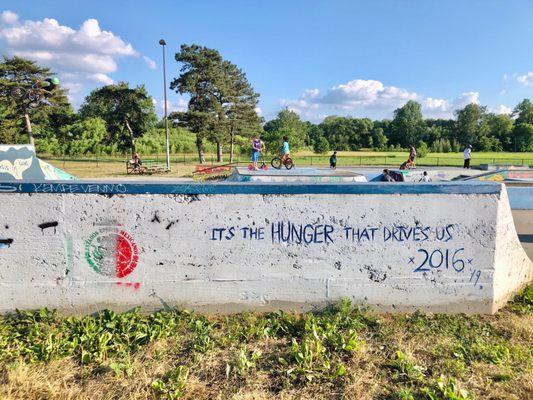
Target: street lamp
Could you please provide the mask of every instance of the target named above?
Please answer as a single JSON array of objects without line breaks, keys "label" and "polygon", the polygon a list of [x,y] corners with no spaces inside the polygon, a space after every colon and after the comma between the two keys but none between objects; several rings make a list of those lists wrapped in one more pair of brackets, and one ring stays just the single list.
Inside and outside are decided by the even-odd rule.
[{"label": "street lamp", "polygon": [[160,39],[158,43],[162,46],[163,56],[163,72],[164,94],[164,120],[166,136],[166,169],[168,173],[170,170],[170,159],[169,132],[168,126],[167,103],[167,96],[166,89],[167,91],[166,76],[166,68],[165,51],[165,47],[166,43],[164,39]]}]

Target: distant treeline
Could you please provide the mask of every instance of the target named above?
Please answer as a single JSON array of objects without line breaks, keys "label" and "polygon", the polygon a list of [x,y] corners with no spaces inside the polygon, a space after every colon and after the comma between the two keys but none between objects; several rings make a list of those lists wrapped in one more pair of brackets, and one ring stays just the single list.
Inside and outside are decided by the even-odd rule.
[{"label": "distant treeline", "polygon": [[[276,118],[265,123],[257,113],[258,94],[252,88],[243,72],[230,62],[223,59],[217,51],[195,45],[183,45],[175,60],[182,66],[180,75],[172,81],[171,88],[190,97],[187,110],[170,114],[170,148],[172,153],[197,153],[202,160],[204,152],[216,153],[220,162],[224,154],[245,153],[250,152],[250,140],[253,135],[260,134],[270,153],[276,152],[281,145],[283,136],[289,136],[292,151],[311,147],[317,154],[332,150],[353,151],[361,149],[392,150],[406,149],[411,144],[416,146],[420,155],[430,152],[458,152],[470,143],[475,151],[533,151],[533,104],[528,98],[521,101],[510,114],[494,114],[479,104],[470,104],[456,111],[453,119],[423,119],[420,104],[411,100],[394,111],[393,119],[374,120],[341,116],[329,116],[318,124],[302,121],[297,113],[288,109],[281,110]],[[134,151],[144,154],[162,154],[166,149],[164,123],[156,115],[153,99],[142,85],[131,89],[125,81],[95,89],[85,99],[78,112],[74,111],[64,90],[59,86],[40,107],[31,108],[25,100],[12,95],[14,89],[28,91],[35,83],[54,76],[50,70],[31,61],[19,57],[5,58],[0,64],[0,143],[27,143],[34,138],[38,152],[56,155],[101,155],[124,154]]]}]

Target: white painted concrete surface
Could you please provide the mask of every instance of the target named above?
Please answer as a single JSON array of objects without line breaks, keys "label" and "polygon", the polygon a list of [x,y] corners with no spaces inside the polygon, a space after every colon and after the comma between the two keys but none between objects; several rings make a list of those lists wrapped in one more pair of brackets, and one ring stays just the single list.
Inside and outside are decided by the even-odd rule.
[{"label": "white painted concrete surface", "polygon": [[180,306],[221,311],[284,309],[302,309],[346,298],[384,310],[420,310],[493,313],[502,306],[510,294],[533,278],[533,265],[518,242],[504,187],[502,194],[425,194],[367,195],[329,194],[285,195],[231,194],[190,196],[182,195],[125,195],[0,193],[0,312],[43,307],[57,308],[68,313],[95,311],[106,307],[121,310],[140,305],[147,309]]}]

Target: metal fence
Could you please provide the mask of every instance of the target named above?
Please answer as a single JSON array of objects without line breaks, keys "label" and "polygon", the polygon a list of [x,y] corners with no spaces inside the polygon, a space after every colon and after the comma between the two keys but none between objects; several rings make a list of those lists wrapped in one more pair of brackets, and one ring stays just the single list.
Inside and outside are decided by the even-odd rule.
[{"label": "metal fence", "polygon": [[[337,166],[394,166],[398,167],[405,161],[406,157],[391,155],[337,155]],[[119,154],[111,156],[63,156],[59,157],[42,155],[42,159],[62,163],[65,167],[67,162],[93,163],[98,167],[102,164],[113,162],[124,162],[129,159],[129,155],[123,154]],[[482,164],[520,165],[533,167],[533,153],[531,158],[521,157],[492,157],[474,156],[471,161],[471,166],[478,166]],[[463,166],[463,157],[430,156],[415,159],[418,166]],[[318,166],[329,165],[329,155],[296,155],[292,157],[295,164],[302,166]],[[171,155],[171,164],[198,164],[198,155],[193,153]],[[217,162],[216,154],[205,154],[205,163],[212,165],[228,163],[230,158],[225,156],[221,163]],[[163,163],[167,160],[164,154],[148,155],[142,159]],[[234,155],[234,162],[239,164],[250,163],[249,155]],[[274,155],[266,155],[265,160],[268,164]]]}]

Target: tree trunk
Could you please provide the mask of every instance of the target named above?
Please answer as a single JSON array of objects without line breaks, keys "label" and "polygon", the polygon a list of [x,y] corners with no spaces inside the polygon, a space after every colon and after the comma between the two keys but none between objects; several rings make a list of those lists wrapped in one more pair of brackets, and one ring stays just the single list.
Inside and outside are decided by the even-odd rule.
[{"label": "tree trunk", "polygon": [[28,113],[26,111],[24,115],[25,124],[28,135],[29,143],[31,146],[35,146],[35,143],[34,138],[32,132],[32,128],[30,118]]},{"label": "tree trunk", "polygon": [[125,119],[125,124],[131,136],[131,149],[132,159],[135,152],[135,143],[134,134],[132,129],[127,119]]},{"label": "tree trunk", "polygon": [[199,162],[200,164],[204,164],[205,163],[205,159],[204,155],[202,139],[197,135],[196,140],[196,144],[198,152]]},{"label": "tree trunk", "polygon": [[234,159],[234,135],[233,131],[230,135],[230,158],[229,162],[232,163],[233,163]]},{"label": "tree trunk", "polygon": [[222,162],[223,160],[222,150],[222,146],[220,142],[218,141],[216,142],[217,148],[217,162]]}]

